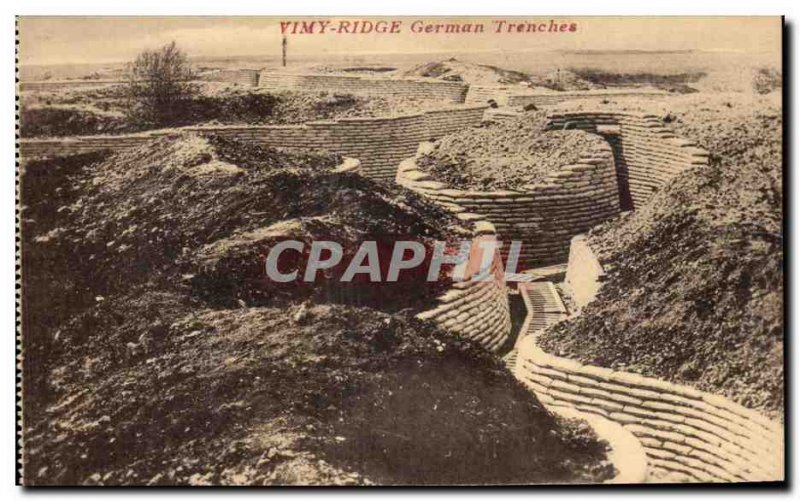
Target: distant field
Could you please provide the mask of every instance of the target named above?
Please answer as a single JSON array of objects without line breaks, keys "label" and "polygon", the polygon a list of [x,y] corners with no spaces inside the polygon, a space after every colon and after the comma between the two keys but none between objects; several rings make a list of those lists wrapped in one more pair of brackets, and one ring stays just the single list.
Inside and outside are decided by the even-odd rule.
[{"label": "distant field", "polygon": [[[723,52],[679,51],[675,52],[591,51],[581,52],[549,51],[490,52],[454,53],[381,54],[306,56],[300,55],[289,57],[289,69],[303,70],[319,66],[337,67],[358,66],[379,66],[406,69],[422,63],[456,57],[462,61],[492,65],[533,74],[548,73],[557,69],[590,69],[615,73],[650,73],[663,75],[700,72],[739,72],[744,69],[766,66],[780,68],[780,54]],[[95,64],[21,66],[20,71],[21,80],[37,80],[47,76],[53,79],[79,78],[94,74],[108,77],[120,73],[124,63]],[[275,56],[248,56],[219,59],[194,58],[195,64],[208,68],[243,67],[261,68],[279,66],[279,58]]]}]

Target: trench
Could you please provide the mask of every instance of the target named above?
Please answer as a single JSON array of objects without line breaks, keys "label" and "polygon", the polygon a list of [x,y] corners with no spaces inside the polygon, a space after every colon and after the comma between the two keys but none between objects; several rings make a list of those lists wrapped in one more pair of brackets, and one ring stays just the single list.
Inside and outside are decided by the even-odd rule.
[{"label": "trench", "polygon": [[633,211],[635,207],[630,188],[630,177],[629,168],[625,160],[624,144],[618,134],[606,134],[598,132],[598,134],[606,140],[611,146],[617,178],[617,184],[619,195],[619,205],[621,211]]},{"label": "trench", "polygon": [[[535,391],[533,391],[550,412],[564,417],[584,420],[594,430],[600,440],[605,440],[609,447],[607,456],[617,470],[617,474],[605,483],[642,483],[649,480],[647,455],[644,448],[638,438],[619,424],[595,413],[588,413],[577,408],[565,405],[555,405]],[[524,339],[535,339],[539,333],[548,327],[568,317],[569,311],[558,288],[553,282],[546,280],[540,280],[520,284],[518,294],[525,307],[525,319],[515,340],[515,347],[502,359],[519,380],[526,381],[517,373],[518,357],[518,347]]]},{"label": "trench", "polygon": [[[626,478],[640,477],[634,482],[734,482],[775,481],[783,478],[783,431],[780,425],[723,397],[659,379],[587,365],[545,353],[536,346],[536,336],[550,326],[580,312],[580,307],[592,300],[602,281],[602,265],[573,262],[574,238],[571,243],[566,277],[554,277],[535,269],[524,270],[531,280],[516,285],[526,307],[526,317],[522,324],[514,321],[513,349],[499,354],[507,366],[551,412],[560,413],[564,410],[591,423],[598,417],[623,428],[627,443],[641,451]],[[675,136],[660,124],[657,117],[594,112],[555,116],[554,128],[577,128],[602,136],[611,149],[620,211],[633,211],[648,201],[656,191],[686,169],[707,164],[708,154],[689,141]],[[573,296],[569,273],[573,281],[595,288],[581,297]],[[564,304],[563,299],[578,301],[580,305]],[[567,288],[561,291],[556,282]],[[515,293],[508,300],[513,304]]]}]

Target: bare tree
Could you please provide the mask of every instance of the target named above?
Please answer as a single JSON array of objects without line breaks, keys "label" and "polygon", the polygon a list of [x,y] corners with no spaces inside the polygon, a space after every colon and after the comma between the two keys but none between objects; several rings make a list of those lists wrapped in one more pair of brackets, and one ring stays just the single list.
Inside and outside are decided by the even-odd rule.
[{"label": "bare tree", "polygon": [[144,125],[166,126],[179,124],[197,88],[191,83],[193,73],[186,56],[173,41],[159,49],[140,53],[128,67],[128,89],[131,102],[129,113],[134,122]]}]

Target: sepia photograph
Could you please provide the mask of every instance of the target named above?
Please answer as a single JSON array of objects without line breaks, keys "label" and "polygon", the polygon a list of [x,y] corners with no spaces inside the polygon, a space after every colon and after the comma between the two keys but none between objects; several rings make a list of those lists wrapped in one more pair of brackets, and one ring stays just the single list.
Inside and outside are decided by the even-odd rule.
[{"label": "sepia photograph", "polygon": [[24,486],[595,486],[724,485],[787,486],[784,243],[784,66],[785,20],[779,16],[68,16],[16,16],[17,484]]}]

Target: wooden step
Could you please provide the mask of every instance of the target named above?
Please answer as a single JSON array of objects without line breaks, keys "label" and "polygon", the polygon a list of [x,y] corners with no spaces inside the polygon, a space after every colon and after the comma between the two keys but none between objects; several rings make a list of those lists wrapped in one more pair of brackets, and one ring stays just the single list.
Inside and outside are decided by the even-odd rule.
[{"label": "wooden step", "polygon": [[568,312],[554,284],[548,281],[535,281],[537,282],[520,283],[519,287],[528,311],[525,326],[525,331],[521,333],[523,337],[529,335],[534,335],[557,322],[567,318]]}]

